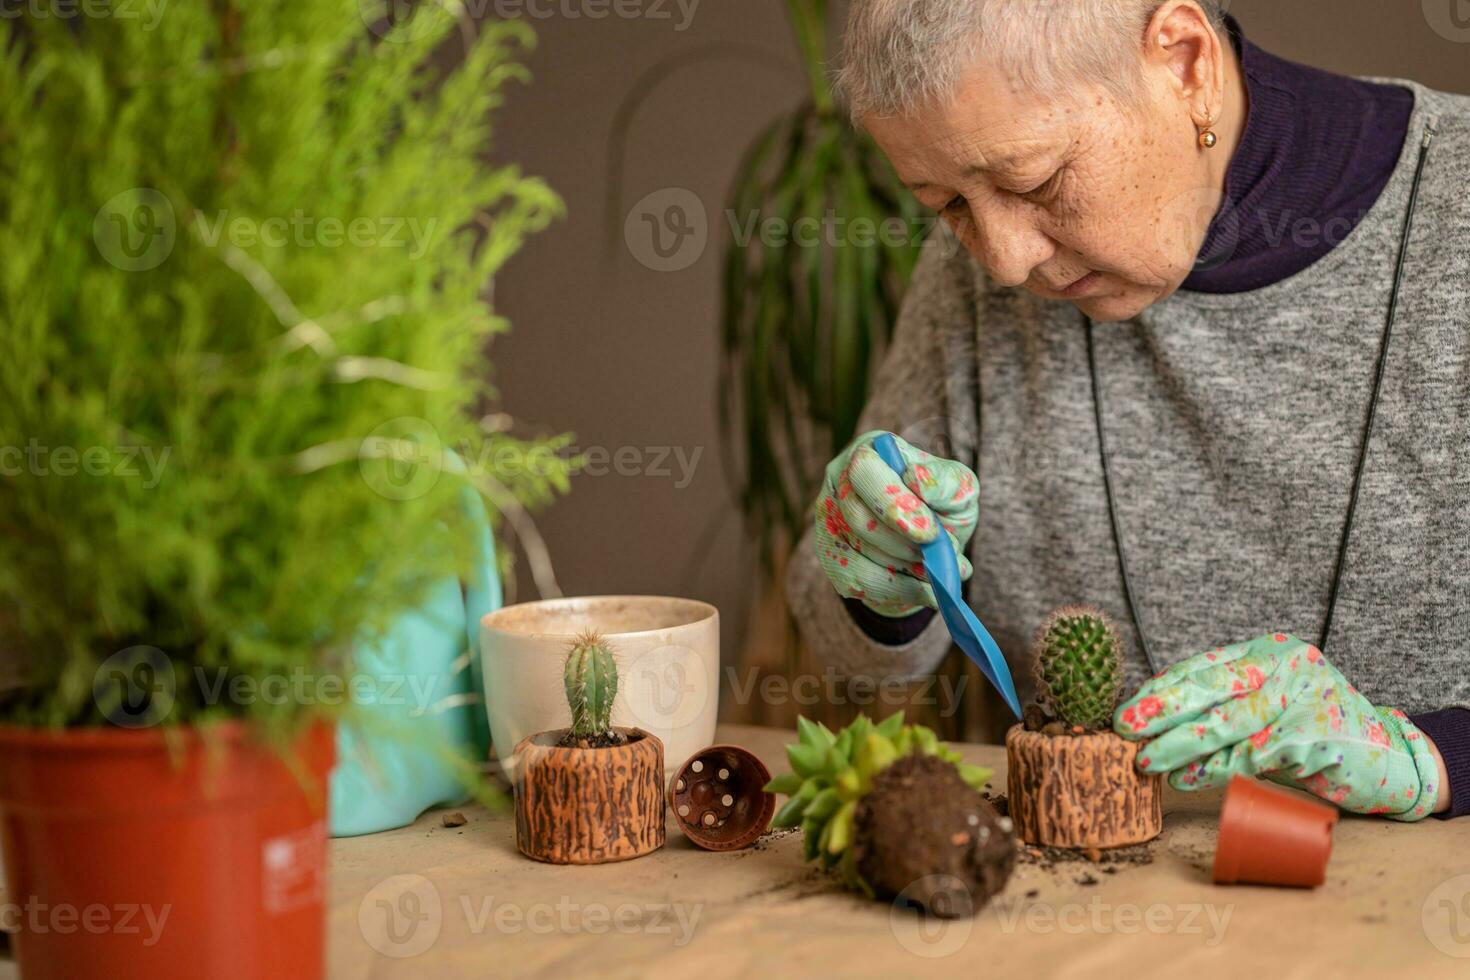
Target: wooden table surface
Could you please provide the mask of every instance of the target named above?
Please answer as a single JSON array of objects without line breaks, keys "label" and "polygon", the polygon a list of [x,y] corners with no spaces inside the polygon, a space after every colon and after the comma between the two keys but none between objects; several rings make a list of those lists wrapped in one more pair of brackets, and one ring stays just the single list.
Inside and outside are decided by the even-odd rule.
[{"label": "wooden table surface", "polygon": [[[335,978],[574,977],[672,977],[801,976],[900,977],[912,975],[1048,978],[1399,976],[1407,978],[1470,977],[1470,820],[1406,824],[1347,816],[1339,823],[1327,884],[1312,892],[1210,883],[1220,793],[1183,794],[1167,792],[1165,828],[1145,865],[1021,862],[1003,895],[971,920],[938,922],[852,895],[800,859],[800,834],[775,832],[745,851],[717,854],[696,850],[670,820],[668,844],[660,852],[629,862],[592,868],[539,865],[517,854],[512,817],[467,806],[463,827],[444,828],[440,811],[425,815],[410,828],[331,843],[329,974]],[[717,738],[754,750],[776,774],[787,770],[782,747],[790,732],[723,725]],[[1004,788],[1004,751],[998,746],[960,746],[968,760],[996,768],[995,787]]]}]

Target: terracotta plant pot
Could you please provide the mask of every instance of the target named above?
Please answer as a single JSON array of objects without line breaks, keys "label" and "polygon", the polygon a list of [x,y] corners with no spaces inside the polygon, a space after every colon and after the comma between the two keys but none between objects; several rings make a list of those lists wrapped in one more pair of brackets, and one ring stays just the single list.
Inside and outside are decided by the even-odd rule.
[{"label": "terracotta plant pot", "polygon": [[0,822],[9,902],[22,910],[13,950],[26,980],[86,977],[133,978],[315,978],[323,975],[327,776],[333,764],[334,730],[322,724],[297,741],[289,756],[250,741],[244,724],[212,725],[205,741],[198,730],[182,729],[174,756],[161,730],[88,729],[55,731],[0,727]]},{"label": "terracotta plant pot", "polygon": [[1006,733],[1009,814],[1020,837],[1028,843],[1071,848],[1113,848],[1153,840],[1162,830],[1162,776],[1140,774],[1133,763],[1140,747],[1110,732],[1053,735],[1027,731],[1018,723]]},{"label": "terracotta plant pot", "polygon": [[1313,888],[1324,883],[1332,846],[1332,834],[1339,815],[1335,808],[1240,775],[1232,778],[1221,813],[1213,879],[1218,884],[1249,883]]},{"label": "terracotta plant pot", "polygon": [[668,801],[677,823],[687,838],[703,849],[715,851],[737,850],[748,846],[765,832],[775,812],[775,796],[763,790],[770,777],[768,769],[754,754],[738,746],[721,744],[701,750],[677,768],[669,784]]},{"label": "terracotta plant pot", "polygon": [[518,849],[529,858],[555,864],[597,864],[636,858],[661,848],[666,839],[663,791],[663,745],[658,738],[639,728],[616,728],[629,739],[624,745],[583,749],[558,746],[565,730],[549,731],[523,739],[517,746],[512,760]]}]

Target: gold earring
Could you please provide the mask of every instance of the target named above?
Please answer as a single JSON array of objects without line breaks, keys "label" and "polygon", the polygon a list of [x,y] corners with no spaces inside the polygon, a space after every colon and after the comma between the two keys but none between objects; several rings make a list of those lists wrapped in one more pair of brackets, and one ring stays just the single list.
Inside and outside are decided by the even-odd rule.
[{"label": "gold earring", "polygon": [[1211,149],[1215,147],[1218,142],[1217,134],[1212,130],[1213,120],[1203,128],[1198,137],[1199,146],[1204,149]]}]

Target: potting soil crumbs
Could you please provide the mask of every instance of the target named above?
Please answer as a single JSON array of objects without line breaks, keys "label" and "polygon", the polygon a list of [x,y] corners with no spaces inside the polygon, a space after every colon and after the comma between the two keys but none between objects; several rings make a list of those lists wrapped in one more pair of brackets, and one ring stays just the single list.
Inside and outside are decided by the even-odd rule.
[{"label": "potting soil crumbs", "polygon": [[1100,879],[1090,872],[1095,870],[1103,874],[1116,874],[1120,866],[1152,864],[1154,858],[1148,843],[1119,848],[1102,850],[1098,849],[1075,850],[1050,846],[1021,845],[1018,850],[1018,858],[1021,864],[1035,867],[1042,871],[1062,873],[1066,871],[1082,872],[1073,880],[1076,885],[1091,886],[1098,884]]},{"label": "potting soil crumbs", "polygon": [[735,853],[744,854],[754,851],[764,851],[770,848],[774,842],[788,836],[802,832],[798,826],[791,828],[780,828],[770,829],[762,835],[749,847]]}]

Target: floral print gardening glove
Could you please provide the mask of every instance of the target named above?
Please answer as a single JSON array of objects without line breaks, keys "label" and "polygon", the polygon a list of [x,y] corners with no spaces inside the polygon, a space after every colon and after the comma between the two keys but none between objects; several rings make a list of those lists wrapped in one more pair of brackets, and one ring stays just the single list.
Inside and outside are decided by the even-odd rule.
[{"label": "floral print gardening glove", "polygon": [[1438,767],[1422,733],[1397,709],[1376,707],[1360,694],[1317,648],[1291,635],[1275,633],[1201,654],[1174,665],[1144,684],[1137,694],[1117,709],[1114,730],[1130,740],[1150,739],[1139,751],[1138,767],[1148,773],[1170,773],[1169,783],[1181,791],[1224,785],[1233,774],[1256,775],[1302,789],[1352,812],[1380,814],[1407,821],[1422,819],[1432,811],[1437,795]]},{"label": "floral print gardening glove", "polygon": [[882,431],[862,434],[828,465],[823,490],[816,504],[815,545],[819,562],[840,595],[858,600],[882,615],[898,618],[935,605],[932,589],[925,579],[920,546],[947,534],[958,556],[961,578],[968,579],[973,569],[963,553],[978,521],[978,492],[975,474],[961,463],[934,457],[895,436],[895,441],[908,466],[902,479],[883,461],[872,444]]}]

